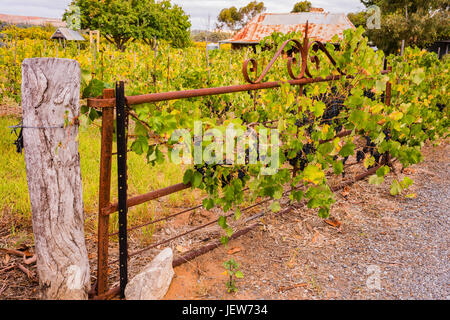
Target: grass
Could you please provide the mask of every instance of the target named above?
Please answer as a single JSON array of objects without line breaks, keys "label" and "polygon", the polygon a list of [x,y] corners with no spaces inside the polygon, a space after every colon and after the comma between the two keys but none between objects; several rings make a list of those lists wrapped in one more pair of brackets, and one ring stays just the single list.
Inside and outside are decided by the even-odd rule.
[{"label": "grass", "polygon": [[[12,230],[19,228],[29,228],[31,224],[31,217],[25,166],[24,155],[17,153],[13,143],[16,137],[8,127],[19,123],[19,118],[9,116],[0,118],[0,145],[2,152],[0,159],[0,208],[0,221],[7,221],[10,225]],[[100,157],[100,145],[101,137],[99,127],[92,126],[85,130],[80,129],[79,140],[79,149],[81,161],[81,168],[85,217],[85,226],[87,234],[95,235],[97,228],[98,204],[98,188]],[[129,152],[128,159],[129,195],[141,194],[181,182],[184,169],[178,165],[167,162],[162,165],[152,166],[146,163],[145,157]],[[160,217],[174,211],[176,207],[184,207],[200,204],[200,194],[194,190],[188,189],[168,196],[156,201],[152,201],[129,210],[129,226],[149,221],[156,217]],[[117,201],[117,170],[116,157],[113,155],[111,201]],[[146,241],[151,240],[153,228],[146,228],[140,231],[141,238]],[[110,231],[115,232],[118,228],[117,214],[112,214],[110,222]]]}]

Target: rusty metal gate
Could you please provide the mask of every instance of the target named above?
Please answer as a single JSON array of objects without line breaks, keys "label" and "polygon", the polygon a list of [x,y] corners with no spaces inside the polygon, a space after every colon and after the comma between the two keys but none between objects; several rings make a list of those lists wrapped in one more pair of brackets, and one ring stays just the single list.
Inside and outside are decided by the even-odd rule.
[{"label": "rusty metal gate", "polygon": [[[310,47],[316,52],[320,50],[325,53],[331,63],[336,66],[335,62],[323,44],[317,41],[310,43],[307,34],[308,26],[307,24],[303,43],[294,39],[288,40],[283,43],[270,62],[256,80],[252,80],[248,73],[248,67],[251,63],[250,71],[257,74],[257,62],[253,59],[246,60],[243,64],[243,75],[248,84],[149,94],[130,96],[125,96],[124,82],[116,83],[116,89],[105,89],[102,97],[88,99],[88,107],[102,109],[101,152],[99,187],[97,282],[90,292],[90,296],[96,299],[106,299],[118,294],[123,298],[125,289],[128,279],[127,263],[129,258],[150,249],[169,242],[192,232],[213,224],[219,220],[211,221],[186,232],[156,243],[137,251],[129,253],[127,246],[127,232],[192,211],[203,206],[198,205],[165,217],[127,229],[127,216],[128,208],[187,189],[191,185],[180,183],[144,194],[128,197],[127,190],[127,150],[128,108],[133,105],[156,102],[256,90],[275,88],[282,86],[283,81],[267,82],[261,82],[278,57],[282,56],[284,48],[289,44],[294,44],[301,56],[301,62],[291,57],[287,57],[287,67],[291,80],[286,81],[291,85],[299,86],[301,95],[303,86],[312,83],[334,81],[344,77],[350,79],[354,76],[347,75],[337,68],[338,75],[312,78],[308,68],[308,59],[318,66],[319,62],[317,56],[308,57]],[[112,149],[114,128],[114,109],[116,113],[118,185],[118,202],[112,204],[110,195],[111,179]],[[119,262],[120,276],[120,286],[108,290],[108,265]],[[199,250],[194,250],[173,262],[174,267],[220,245],[220,243],[213,243]],[[108,251],[109,237],[119,235],[119,259],[108,263],[109,252]],[[334,191],[374,173],[379,167],[387,162],[389,158],[383,157],[379,165],[364,172],[343,184],[331,189]],[[109,234],[109,216],[116,211],[119,215],[119,232]],[[385,104],[389,105],[391,97],[391,86],[389,81],[386,85]],[[243,212],[272,200],[266,199],[240,210]],[[235,232],[232,239],[245,233],[256,225]],[[302,69],[297,77],[291,68],[295,63]],[[342,131],[335,137],[343,137],[351,134],[351,131]],[[383,70],[383,75],[391,70]]]}]

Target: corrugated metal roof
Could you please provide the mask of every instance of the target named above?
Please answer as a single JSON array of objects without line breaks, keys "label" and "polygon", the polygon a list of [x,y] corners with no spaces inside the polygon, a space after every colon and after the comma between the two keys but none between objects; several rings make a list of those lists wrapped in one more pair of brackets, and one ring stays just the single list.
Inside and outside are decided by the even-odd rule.
[{"label": "corrugated metal roof", "polygon": [[283,33],[296,32],[300,31],[305,32],[306,23],[308,20],[308,38],[325,42],[329,42],[336,34],[342,39],[344,29],[355,28],[345,14],[338,14],[322,12],[303,12],[301,13],[262,13],[255,17],[242,29],[237,33],[227,42],[234,43],[256,43],[265,37],[270,35],[275,31]]},{"label": "corrugated metal roof", "polygon": [[63,39],[71,41],[71,40],[78,41],[84,41],[85,39],[79,32],[68,28],[58,28],[55,32],[51,37],[51,39],[54,39],[63,38]]}]

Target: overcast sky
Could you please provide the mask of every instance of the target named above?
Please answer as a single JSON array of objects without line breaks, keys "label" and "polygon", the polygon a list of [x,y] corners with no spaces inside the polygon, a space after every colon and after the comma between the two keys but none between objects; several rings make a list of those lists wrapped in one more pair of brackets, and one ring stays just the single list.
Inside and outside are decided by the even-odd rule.
[{"label": "overcast sky", "polygon": [[[228,7],[235,6],[240,9],[252,0],[172,0],[172,2],[180,5],[191,18],[192,29],[208,29],[208,17],[210,22],[209,27],[214,28],[217,17],[221,9]],[[0,13],[17,15],[34,16],[54,18],[61,18],[66,8],[72,0],[0,0]],[[347,13],[362,10],[364,7],[359,0],[309,0],[314,7],[324,8],[326,11],[335,13],[339,12],[343,12]],[[293,6],[298,0],[263,0],[268,12],[280,13],[291,11]]]}]

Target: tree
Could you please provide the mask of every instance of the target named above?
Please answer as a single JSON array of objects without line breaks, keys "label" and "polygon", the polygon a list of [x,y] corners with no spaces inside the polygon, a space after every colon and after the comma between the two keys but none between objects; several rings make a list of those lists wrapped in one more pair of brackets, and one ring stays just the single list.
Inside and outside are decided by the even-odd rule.
[{"label": "tree", "polygon": [[235,7],[225,8],[219,13],[217,26],[220,30],[226,25],[230,30],[234,31],[243,27],[252,19],[258,14],[264,12],[266,9],[263,2],[252,1],[245,6],[238,9]]},{"label": "tree", "polygon": [[355,13],[349,13],[347,16],[352,23],[355,27],[363,26],[365,29],[366,25],[367,17],[367,12],[363,11]]},{"label": "tree", "polygon": [[[384,51],[388,54],[398,52],[401,46],[402,40],[405,40],[405,46],[417,46],[423,49],[435,41],[441,39],[448,39],[450,35],[450,27],[449,23],[450,19],[448,9],[448,1],[441,0],[360,0],[367,7],[374,5],[378,6],[381,10],[381,29],[369,29],[366,33],[369,38],[376,46]],[[360,16],[352,18],[362,18]]]},{"label": "tree", "polygon": [[291,11],[292,13],[303,12],[309,12],[312,6],[311,2],[307,1],[300,1],[295,4],[292,11]]},{"label": "tree", "polygon": [[230,30],[235,31],[237,26],[241,20],[242,18],[237,8],[233,6],[233,7],[222,9],[218,17],[218,25],[219,29],[221,29],[226,25]]},{"label": "tree", "polygon": [[192,32],[191,34],[191,38],[193,41],[200,42],[205,41],[206,38],[210,42],[219,42],[219,41],[231,38],[232,34],[224,32],[215,32],[202,31],[198,32]]},{"label": "tree", "polygon": [[253,18],[260,13],[264,12],[266,9],[263,2],[261,2],[253,1],[248,4],[244,7],[240,8],[240,10],[239,11],[242,17],[241,19],[241,23],[242,27],[246,25]]},{"label": "tree", "polygon": [[[103,1],[93,0],[73,0],[71,4],[79,7],[81,16],[81,29],[101,30],[108,42],[114,43],[119,50],[125,50],[127,43],[132,40],[142,40],[147,43],[151,43],[155,39],[161,39],[169,41],[174,47],[185,47],[189,42],[190,37],[189,30],[191,25],[188,17],[180,7],[176,5],[172,6],[170,1],[155,2],[154,0],[107,0]],[[63,18],[66,21],[74,13],[71,11],[66,11]]]},{"label": "tree", "polygon": [[191,25],[189,21],[189,18],[182,9],[182,8],[176,5],[172,6],[169,0],[156,3],[147,3],[151,1],[140,1],[140,5],[136,8],[138,11],[138,26],[137,33],[135,38],[141,39],[148,44],[153,44],[155,39],[162,39],[170,41],[171,45],[177,48],[186,47],[190,41],[190,34],[189,30]]}]

